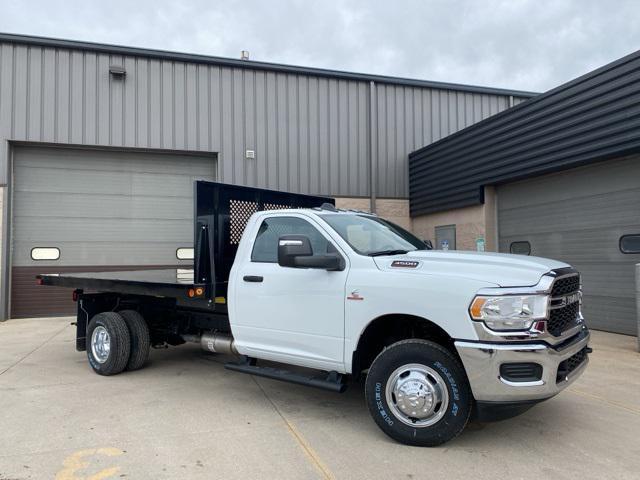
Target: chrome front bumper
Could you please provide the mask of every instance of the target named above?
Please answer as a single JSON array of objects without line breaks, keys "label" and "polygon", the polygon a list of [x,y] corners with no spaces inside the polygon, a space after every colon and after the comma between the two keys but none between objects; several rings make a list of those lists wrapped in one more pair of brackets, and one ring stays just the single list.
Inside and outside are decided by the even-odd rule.
[{"label": "chrome front bumper", "polygon": [[[478,402],[512,402],[542,400],[556,395],[579,377],[588,363],[588,356],[569,374],[558,379],[558,369],[561,363],[587,347],[590,336],[588,329],[583,326],[580,332],[562,344],[551,347],[545,342],[519,343],[487,343],[463,341],[456,341],[455,345],[466,371],[474,397]],[[529,382],[512,382],[500,377],[500,366],[504,363],[518,363],[521,362],[534,362],[543,367],[541,380]]]}]

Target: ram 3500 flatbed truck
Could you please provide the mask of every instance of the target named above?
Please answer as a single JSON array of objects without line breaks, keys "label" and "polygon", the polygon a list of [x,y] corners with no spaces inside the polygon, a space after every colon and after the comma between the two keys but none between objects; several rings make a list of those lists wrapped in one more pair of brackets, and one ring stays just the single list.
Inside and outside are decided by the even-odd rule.
[{"label": "ram 3500 flatbed truck", "polygon": [[38,283],[72,288],[77,305],[77,350],[86,352],[91,367],[100,375],[112,375],[143,367],[151,347],[197,342],[207,351],[237,355],[237,360],[224,365],[231,370],[342,392],[350,379],[365,378],[365,399],[374,421],[389,437],[409,445],[436,446],[459,435],[472,415],[483,420],[510,417],[560,392],[581,374],[587,366],[589,333],[581,314],[580,275],[567,264],[547,259],[516,255],[431,250],[427,244],[396,225],[368,213],[335,209],[333,199],[198,181],[195,185],[194,270],[174,270],[38,275]]}]

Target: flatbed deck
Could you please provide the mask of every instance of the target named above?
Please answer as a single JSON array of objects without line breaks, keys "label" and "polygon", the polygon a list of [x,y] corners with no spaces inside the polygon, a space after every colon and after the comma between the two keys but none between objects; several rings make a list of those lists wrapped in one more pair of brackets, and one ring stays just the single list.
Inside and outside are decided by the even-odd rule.
[{"label": "flatbed deck", "polygon": [[177,298],[188,297],[189,290],[194,288],[194,269],[173,269],[96,272],[90,272],[55,274],[41,274],[36,277],[41,285],[45,285],[103,292],[112,292],[136,295],[143,295],[160,296]]}]

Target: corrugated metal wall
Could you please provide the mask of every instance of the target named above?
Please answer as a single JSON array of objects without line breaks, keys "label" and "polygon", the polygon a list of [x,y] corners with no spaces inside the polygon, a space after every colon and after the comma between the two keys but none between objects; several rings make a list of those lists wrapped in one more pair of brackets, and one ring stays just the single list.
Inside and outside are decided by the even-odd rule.
[{"label": "corrugated metal wall", "polygon": [[[0,139],[70,144],[219,152],[219,180],[226,182],[315,194],[346,196],[369,196],[369,158],[372,153],[378,164],[377,195],[381,197],[408,197],[407,153],[507,108],[510,96],[409,86],[377,84],[374,105],[374,153],[369,150],[370,86],[369,82],[150,58],[7,43],[0,47]],[[0,148],[0,184],[7,182],[7,148]],[[124,79],[114,78],[108,74],[109,65],[124,65],[127,73]],[[256,160],[244,159],[247,148],[256,151]]]},{"label": "corrugated metal wall", "polygon": [[500,183],[582,165],[590,162],[618,157],[640,151],[640,50],[536,97],[531,100],[447,139],[414,152],[410,156],[409,174],[411,179],[411,215],[416,216],[461,207],[479,204],[483,201],[483,186]]},{"label": "corrugated metal wall", "polygon": [[582,307],[588,327],[632,335],[637,333],[634,280],[635,264],[640,262],[640,255],[621,253],[619,241],[622,235],[640,233],[640,155],[624,159],[617,159],[567,171],[503,185],[498,188],[499,251],[509,253],[512,242],[529,242],[532,255],[552,258],[569,263],[581,273],[583,297]]}]

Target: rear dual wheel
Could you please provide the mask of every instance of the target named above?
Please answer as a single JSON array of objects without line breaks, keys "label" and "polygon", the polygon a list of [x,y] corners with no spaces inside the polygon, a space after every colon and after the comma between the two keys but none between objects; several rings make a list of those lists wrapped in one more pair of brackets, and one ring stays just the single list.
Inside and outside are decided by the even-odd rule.
[{"label": "rear dual wheel", "polygon": [[131,310],[125,310],[120,312],[103,312],[96,315],[91,319],[87,331],[87,354],[90,365],[95,372],[101,375],[108,376],[117,374],[125,370],[135,370],[141,368],[148,358],[150,346],[150,339],[148,327],[142,316],[138,312]]}]

